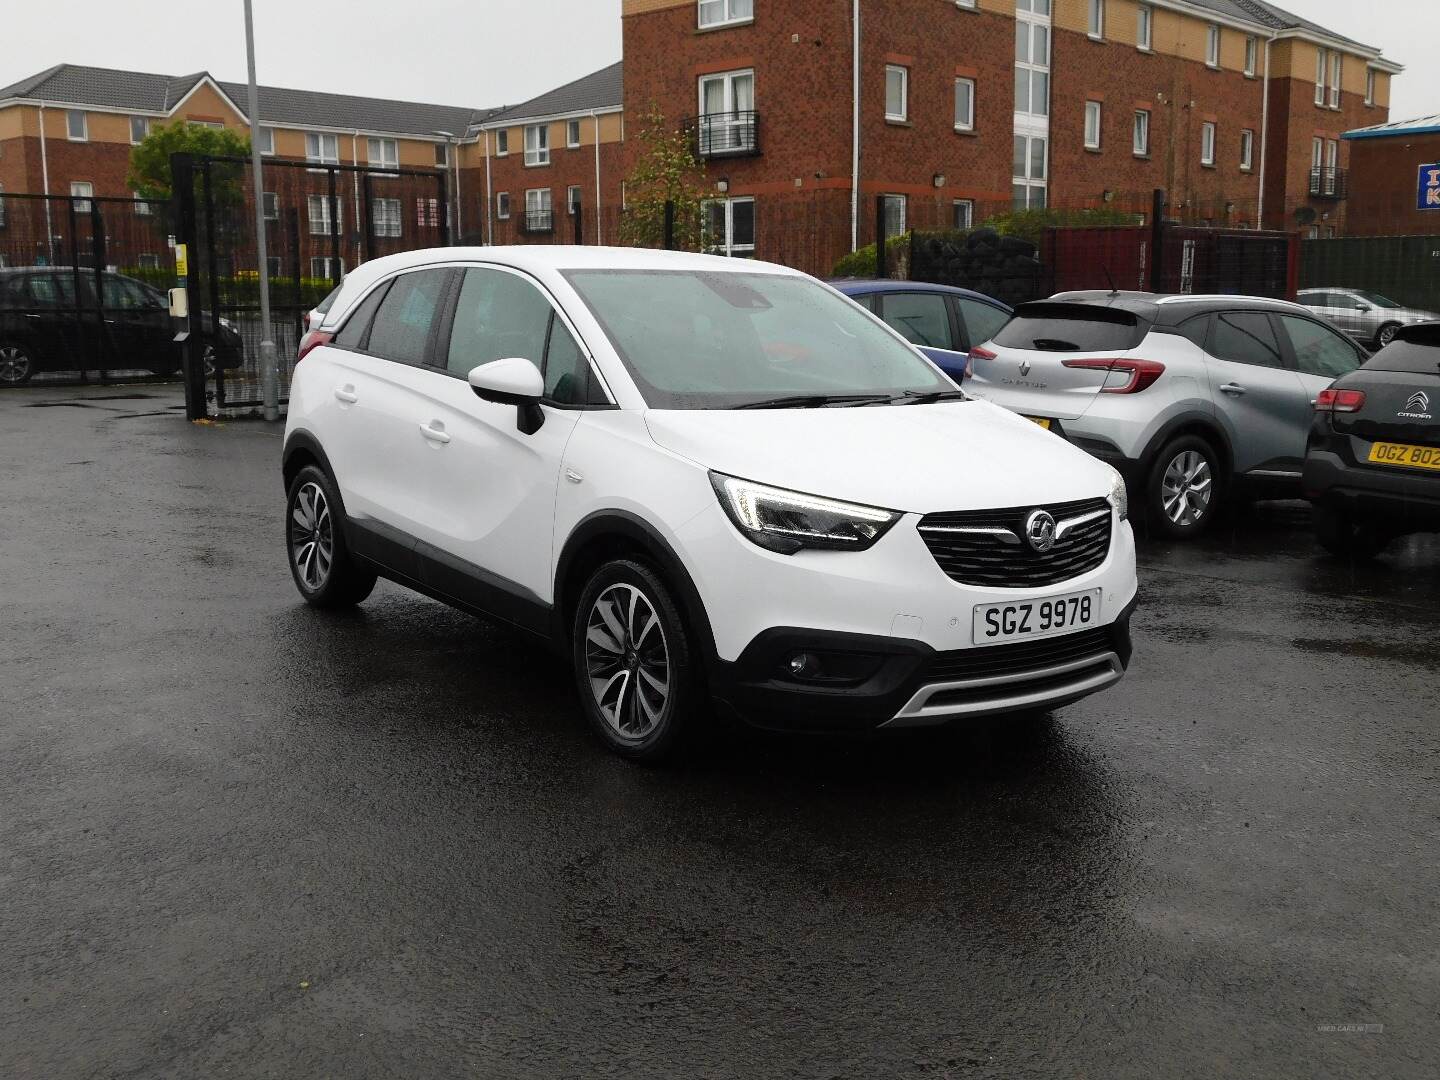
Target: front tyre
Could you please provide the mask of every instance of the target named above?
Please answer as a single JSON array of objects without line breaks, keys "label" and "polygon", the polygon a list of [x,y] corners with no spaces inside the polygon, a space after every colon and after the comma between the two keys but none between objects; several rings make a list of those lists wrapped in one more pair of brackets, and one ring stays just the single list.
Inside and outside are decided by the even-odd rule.
[{"label": "front tyre", "polygon": [[649,566],[623,559],[605,563],[593,573],[581,593],[572,630],[572,652],[579,696],[591,727],[608,748],[631,760],[653,763],[674,755],[690,740],[701,724],[705,701],[703,682],[694,667],[691,638],[669,586]]},{"label": "front tyre", "polygon": [[1348,512],[1332,507],[1319,505],[1314,508],[1314,516],[1317,539],[1330,554],[1340,559],[1367,561],[1374,559],[1389,545],[1392,536],[1372,526],[1361,522]]},{"label": "front tyre", "polygon": [[1174,539],[1189,539],[1199,535],[1208,527],[1219,505],[1220,458],[1211,444],[1198,436],[1182,436],[1167,444],[1156,458],[1147,478],[1145,493],[1148,513],[1152,527],[1161,535]]},{"label": "front tyre", "polygon": [[357,562],[349,553],[345,543],[340,500],[329,477],[315,465],[302,468],[291,483],[287,499],[286,532],[288,559],[295,585],[307,603],[320,608],[337,608],[360,603],[371,594],[378,576]]},{"label": "front tyre", "polygon": [[1397,323],[1388,323],[1381,327],[1377,334],[1375,341],[1375,347],[1378,349],[1386,347],[1392,343],[1400,327]]},{"label": "front tyre", "polygon": [[12,342],[0,342],[0,385],[22,385],[28,382],[36,372],[37,365],[32,351],[24,345]]}]

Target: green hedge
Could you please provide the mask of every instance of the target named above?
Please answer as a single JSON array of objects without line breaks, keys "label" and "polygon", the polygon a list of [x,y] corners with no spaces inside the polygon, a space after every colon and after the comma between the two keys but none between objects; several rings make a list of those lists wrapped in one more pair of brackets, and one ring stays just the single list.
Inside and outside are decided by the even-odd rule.
[{"label": "green hedge", "polygon": [[[221,296],[226,304],[243,305],[259,305],[259,276],[243,274],[231,277],[220,277],[217,282]],[[151,268],[130,267],[119,270],[122,275],[134,278],[162,291],[174,287],[177,279],[172,268]],[[300,306],[309,308],[317,304],[332,291],[335,285],[327,278],[302,278],[300,282]],[[294,304],[295,287],[293,278],[282,277],[271,281],[271,298],[275,303]]]}]

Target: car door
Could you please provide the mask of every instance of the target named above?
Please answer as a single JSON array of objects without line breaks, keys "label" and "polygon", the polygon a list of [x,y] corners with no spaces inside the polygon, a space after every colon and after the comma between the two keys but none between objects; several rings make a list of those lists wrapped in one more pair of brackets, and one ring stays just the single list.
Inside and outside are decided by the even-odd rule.
[{"label": "car door", "polygon": [[1369,305],[1359,297],[1349,292],[1332,291],[1325,295],[1327,301],[1324,307],[1317,313],[1344,333],[1359,340],[1374,336],[1368,325],[1370,318]]},{"label": "car door", "polygon": [[961,351],[955,318],[945,294],[933,292],[910,292],[898,291],[886,293],[879,297],[877,312],[885,322],[904,336],[957,383],[963,379],[969,349]]},{"label": "car door", "polygon": [[93,313],[76,300],[74,274],[67,272],[38,272],[27,275],[23,319],[30,326],[34,345],[47,359],[46,367],[62,371],[79,370],[90,365],[93,358],[90,346],[94,336]]},{"label": "car door", "polygon": [[[425,582],[442,593],[524,625],[552,595],[553,514],[565,448],[593,393],[588,364],[569,325],[538,282],[518,271],[497,266],[466,267],[456,292],[447,335],[429,366],[411,373],[425,406],[418,435],[425,446],[416,463],[415,485],[423,493],[414,524]],[[544,422],[534,432],[521,431],[517,406],[481,400],[468,383],[469,372],[475,367],[514,356],[530,360],[545,375],[546,395],[540,406]]]},{"label": "car door", "polygon": [[1206,354],[1206,367],[1216,414],[1230,440],[1236,473],[1284,476],[1300,473],[1312,413],[1309,396],[1297,373],[1289,368],[1273,316],[1263,311],[1217,312],[1212,319]]},{"label": "car door", "polygon": [[147,294],[138,284],[118,275],[106,273],[102,279],[102,302],[103,316],[113,353],[110,357],[112,367],[165,370],[173,366],[176,360],[168,325],[168,312],[152,305]]},{"label": "car door", "polygon": [[1332,328],[1317,320],[1291,315],[1278,315],[1278,319],[1283,331],[1282,345],[1288,348],[1289,356],[1310,401],[1337,379],[1358,369],[1365,361],[1359,349]]}]

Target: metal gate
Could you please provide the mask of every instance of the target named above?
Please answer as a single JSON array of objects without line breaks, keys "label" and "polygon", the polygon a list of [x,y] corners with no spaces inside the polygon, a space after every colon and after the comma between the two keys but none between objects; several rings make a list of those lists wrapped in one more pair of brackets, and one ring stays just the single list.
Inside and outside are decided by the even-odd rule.
[{"label": "metal gate", "polygon": [[186,383],[191,415],[247,413],[263,407],[259,346],[267,335],[260,316],[260,280],[256,226],[257,197],[263,209],[271,299],[270,339],[276,344],[281,406],[286,403],[293,361],[309,315],[356,265],[374,258],[409,250],[450,244],[448,170],[361,167],[329,163],[265,160],[260,193],[256,193],[249,159],[177,155],[171,159],[179,241],[187,254],[183,284],[188,289],[191,371]]}]

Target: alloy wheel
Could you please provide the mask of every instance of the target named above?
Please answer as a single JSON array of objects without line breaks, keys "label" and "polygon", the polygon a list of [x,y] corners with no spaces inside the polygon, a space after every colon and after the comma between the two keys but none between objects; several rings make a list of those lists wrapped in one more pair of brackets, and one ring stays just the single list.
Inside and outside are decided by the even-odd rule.
[{"label": "alloy wheel", "polygon": [[9,383],[17,383],[25,380],[32,372],[32,362],[28,354],[17,345],[0,346],[0,382]]},{"label": "alloy wheel", "polygon": [[1390,345],[1393,341],[1396,335],[1398,327],[1391,325],[1383,328],[1380,332],[1378,339],[1380,346],[1383,347]]},{"label": "alloy wheel", "polygon": [[207,380],[215,377],[217,369],[217,357],[214,345],[206,344],[202,356],[205,375]]},{"label": "alloy wheel", "polygon": [[324,492],[317,483],[308,482],[297,491],[289,525],[291,556],[298,574],[306,589],[315,592],[323,587],[329,575],[334,556],[334,539],[332,518]]},{"label": "alloy wheel", "polygon": [[1214,491],[1213,474],[1208,460],[1199,451],[1185,450],[1175,456],[1166,468],[1162,481],[1161,498],[1165,513],[1175,526],[1192,527],[1200,523],[1208,512]]},{"label": "alloy wheel", "polygon": [[662,720],[673,687],[668,645],[661,620],[651,600],[637,587],[627,583],[617,583],[604,590],[596,599],[587,618],[585,650],[587,676],[597,708],[615,734],[625,741],[640,741],[652,733]]}]

